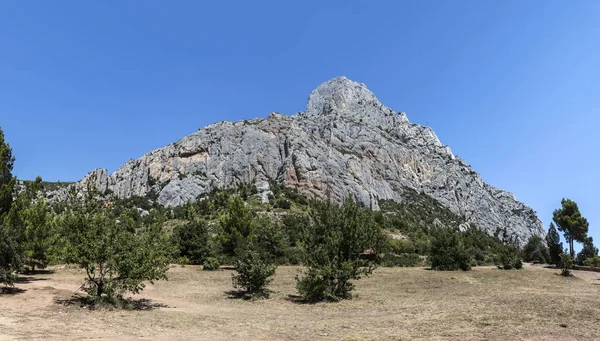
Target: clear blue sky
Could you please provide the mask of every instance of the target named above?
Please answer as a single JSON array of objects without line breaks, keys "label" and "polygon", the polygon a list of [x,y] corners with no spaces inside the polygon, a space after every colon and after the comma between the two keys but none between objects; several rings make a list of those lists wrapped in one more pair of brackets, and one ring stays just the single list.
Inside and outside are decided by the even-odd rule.
[{"label": "clear blue sky", "polygon": [[411,121],[432,126],[442,141],[474,167],[488,183],[515,193],[519,199],[536,209],[546,228],[562,197],[577,200],[596,241],[600,242],[599,180],[600,142],[597,131],[600,121],[600,1],[361,1],[86,1],[6,1],[0,3],[0,122],[17,158],[15,169],[17,177],[28,180],[39,174],[47,180],[77,180],[94,168],[103,167],[112,172],[129,159],[170,143],[212,122],[263,117],[274,111],[291,114],[304,109],[309,92],[324,80],[342,75],[367,84],[383,103],[397,111],[406,111]]}]

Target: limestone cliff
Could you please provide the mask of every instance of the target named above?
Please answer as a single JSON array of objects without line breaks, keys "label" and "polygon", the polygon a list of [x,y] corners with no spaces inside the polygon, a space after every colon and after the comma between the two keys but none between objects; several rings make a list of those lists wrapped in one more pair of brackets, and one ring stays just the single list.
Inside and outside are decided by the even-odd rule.
[{"label": "limestone cliff", "polygon": [[67,190],[59,190],[48,194],[55,199],[64,199],[69,191],[83,194],[91,184],[102,193],[122,198],[144,196],[153,191],[158,195],[158,202],[163,205],[178,206],[216,188],[224,188],[246,183],[255,183],[263,195],[269,192],[269,179],[275,180],[312,197],[330,197],[337,200],[351,195],[368,207],[378,210],[378,201],[384,199],[403,200],[403,192],[409,188],[428,194],[465,220],[491,233],[504,228],[522,244],[531,235],[543,235],[544,231],[541,223],[532,209],[517,200],[514,195],[484,183],[479,175],[465,162],[454,155],[449,147],[442,144],[431,128],[410,123],[405,113],[397,113],[380,103],[365,85],[340,77],[325,82],[310,94],[306,111],[290,116],[274,113],[265,118],[236,122],[221,122],[206,127],[170,145],[151,151],[137,160],[132,160],[110,175],[103,169],[96,169]]}]

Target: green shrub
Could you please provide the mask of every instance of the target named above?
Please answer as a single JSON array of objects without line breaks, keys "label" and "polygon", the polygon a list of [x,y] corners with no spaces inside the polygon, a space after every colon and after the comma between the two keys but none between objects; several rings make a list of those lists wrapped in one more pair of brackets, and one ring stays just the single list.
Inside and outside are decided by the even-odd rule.
[{"label": "green shrub", "polygon": [[311,228],[311,221],[307,215],[295,214],[288,214],[283,217],[284,230],[287,237],[288,241],[291,246],[297,246],[305,242],[308,238]]},{"label": "green shrub", "polygon": [[381,265],[385,267],[414,267],[421,263],[421,259],[419,255],[414,253],[404,253],[396,255],[397,254],[386,253],[381,259]]},{"label": "green shrub", "polygon": [[379,226],[375,221],[371,210],[363,209],[349,197],[340,207],[330,202],[315,202],[311,208],[314,224],[313,228],[306,244],[306,262],[307,268],[302,278],[297,277],[297,288],[299,292],[307,301],[336,301],[347,298],[351,298],[350,293],[354,287],[350,281],[360,279],[363,275],[368,276],[376,268],[376,256],[386,242]]},{"label": "green shrub", "polygon": [[291,202],[285,199],[281,198],[280,198],[278,199],[277,199],[274,205],[274,207],[287,210],[291,208]]},{"label": "green shrub", "polygon": [[584,265],[586,266],[595,267],[600,267],[600,257],[598,256],[594,256],[596,257],[588,258],[584,261]]},{"label": "green shrub", "polygon": [[415,253],[415,248],[414,244],[411,240],[405,239],[398,240],[394,239],[389,239],[388,242],[388,250],[397,255],[406,253],[411,254]]},{"label": "green shrub", "polygon": [[252,233],[251,238],[254,245],[262,255],[269,258],[273,262],[280,262],[285,256],[284,251],[288,246],[288,242],[283,228],[278,221],[267,216],[260,216],[253,221],[254,227]]},{"label": "green shrub", "polygon": [[499,269],[509,270],[514,269],[522,269],[523,266],[521,258],[518,251],[515,246],[509,244],[503,245],[500,249],[497,260],[497,264],[496,264]]},{"label": "green shrub", "polygon": [[236,270],[237,274],[232,275],[232,280],[234,288],[241,289],[240,293],[245,299],[268,298],[270,293],[267,287],[272,280],[272,276],[275,274],[276,266],[265,257],[255,250],[246,250],[241,253],[236,263]]},{"label": "green shrub", "polygon": [[543,240],[538,236],[531,236],[526,244],[523,249],[523,256],[524,260],[528,262],[539,263],[548,263],[551,261],[549,252]]},{"label": "green shrub", "polygon": [[190,262],[188,258],[183,256],[179,256],[181,257],[177,257],[176,262],[176,263],[181,265],[190,264]]},{"label": "green shrub", "polygon": [[295,246],[291,247],[287,247],[283,252],[283,262],[284,264],[295,265],[299,265],[303,263],[305,258],[305,253],[303,249],[303,248]]},{"label": "green shrub", "polygon": [[201,221],[194,221],[184,225],[175,227],[170,238],[176,250],[176,257],[188,260],[184,264],[190,264],[201,265],[210,254],[209,235],[206,223]]},{"label": "green shrub", "polygon": [[471,257],[463,245],[459,232],[448,228],[438,228],[433,233],[433,237],[429,259],[433,270],[450,271],[460,270],[467,271],[471,269]]},{"label": "green shrub", "polygon": [[569,254],[565,253],[561,254],[561,275],[567,277],[571,276],[571,270],[573,266],[573,259]]},{"label": "green shrub", "polygon": [[203,270],[211,271],[218,270],[220,269],[220,265],[219,260],[213,257],[209,257],[207,258],[206,258],[203,264]]}]

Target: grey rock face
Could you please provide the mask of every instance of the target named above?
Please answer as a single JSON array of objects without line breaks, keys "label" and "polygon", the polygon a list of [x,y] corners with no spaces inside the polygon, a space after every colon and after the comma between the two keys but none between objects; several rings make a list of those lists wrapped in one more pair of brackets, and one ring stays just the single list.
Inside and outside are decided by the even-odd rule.
[{"label": "grey rock face", "polygon": [[[382,199],[401,200],[404,188],[411,188],[429,195],[463,218],[465,223],[473,224],[490,233],[504,228],[522,244],[532,235],[544,235],[543,226],[533,210],[515,199],[514,195],[484,183],[478,174],[439,140],[431,128],[410,123],[404,113],[397,113],[381,104],[365,85],[341,77],[325,82],[312,92],[305,112],[290,116],[273,113],[266,118],[237,122],[222,122],[211,125],[172,144],[152,151],[138,159],[130,161],[110,176],[105,170],[95,170],[70,188],[81,194],[90,185],[104,193],[108,192],[120,198],[145,195],[152,191],[158,194],[158,202],[163,205],[178,206],[216,188],[224,188],[245,183],[255,183],[264,201],[268,199],[270,178],[312,197],[331,197],[339,201],[350,194],[369,208],[378,209],[378,201]],[[63,190],[48,194],[55,199],[64,199],[67,191]]]}]

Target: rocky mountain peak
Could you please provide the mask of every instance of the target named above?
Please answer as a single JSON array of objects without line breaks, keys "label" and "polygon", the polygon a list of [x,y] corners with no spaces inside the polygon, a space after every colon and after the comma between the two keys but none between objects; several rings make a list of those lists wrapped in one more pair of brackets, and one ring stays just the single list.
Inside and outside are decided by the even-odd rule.
[{"label": "rocky mountain peak", "polygon": [[375,96],[364,84],[352,81],[344,77],[337,77],[323,83],[311,92],[306,110],[306,114],[313,115],[326,115],[334,113],[343,114],[351,113],[362,107],[370,105],[381,105]]},{"label": "rocky mountain peak", "polygon": [[160,205],[177,206],[206,194],[218,188],[228,188],[245,184],[255,184],[263,200],[268,200],[271,182],[276,182],[294,189],[309,197],[328,198],[340,201],[351,195],[364,206],[377,209],[381,200],[403,201],[411,191],[427,196],[460,217],[465,224],[472,224],[492,234],[503,230],[523,245],[531,235],[544,235],[544,229],[534,211],[505,191],[488,185],[467,163],[453,155],[449,147],[442,144],[431,128],[409,123],[405,113],[397,113],[380,103],[375,96],[365,85],[340,76],[321,84],[310,94],[306,112],[291,116],[272,113],[268,118],[237,122],[223,122],[211,125],[162,148],[151,151],[137,160],[132,160],[110,175],[104,170],[96,170],[77,183],[48,195],[52,198],[64,201],[70,191],[83,192],[92,185],[106,196],[120,198],[139,196],[153,197]]}]

